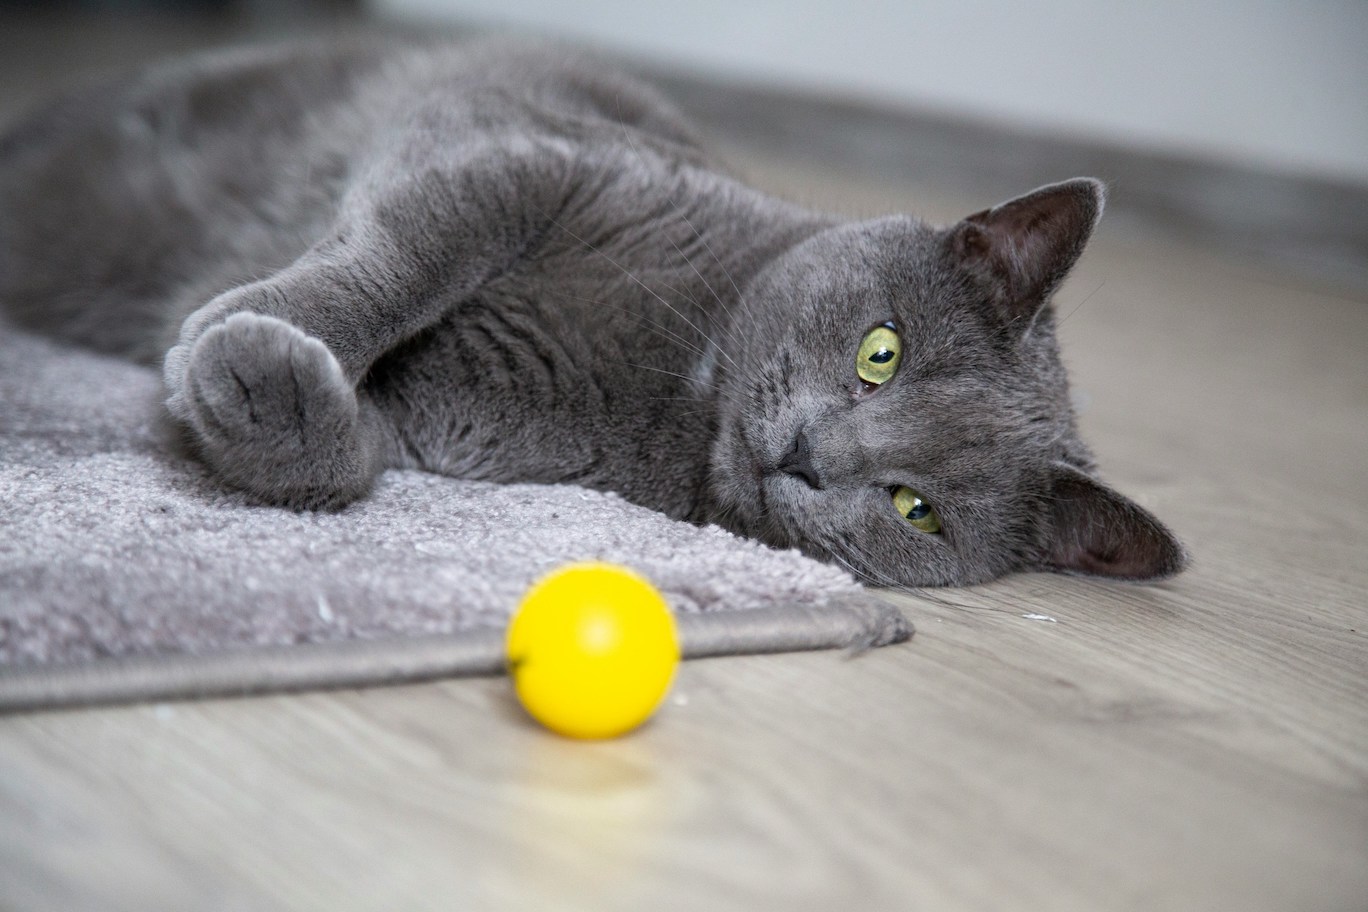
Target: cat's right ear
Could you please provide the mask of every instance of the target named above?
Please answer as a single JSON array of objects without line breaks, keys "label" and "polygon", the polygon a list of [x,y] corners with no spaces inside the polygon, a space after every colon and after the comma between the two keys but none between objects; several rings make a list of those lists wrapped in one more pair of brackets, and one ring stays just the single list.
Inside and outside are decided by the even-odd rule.
[{"label": "cat's right ear", "polygon": [[1123,495],[1070,466],[1058,464],[1052,470],[1049,529],[1041,561],[1046,569],[1131,580],[1151,580],[1171,576],[1181,571],[1188,563],[1186,551],[1171,532],[1153,515]]},{"label": "cat's right ear", "polygon": [[1076,262],[1101,215],[1105,199],[1105,185],[1091,178],[1079,178],[1043,187],[992,208],[971,215],[950,229],[949,240],[953,254],[972,270],[983,276],[994,290],[994,303],[1005,322],[1031,321]]}]

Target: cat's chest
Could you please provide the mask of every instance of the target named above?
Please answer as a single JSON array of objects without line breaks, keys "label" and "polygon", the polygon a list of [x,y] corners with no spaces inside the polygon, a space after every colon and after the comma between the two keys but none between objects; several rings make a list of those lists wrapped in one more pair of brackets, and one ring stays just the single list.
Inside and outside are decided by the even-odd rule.
[{"label": "cat's chest", "polygon": [[726,337],[728,307],[715,290],[724,280],[713,264],[696,264],[667,236],[646,244],[629,236],[597,244],[587,241],[563,245],[529,258],[484,290],[475,306],[515,321],[530,334],[538,334],[590,381],[621,398],[646,403],[663,401],[649,397],[698,395],[711,387],[711,368]]},{"label": "cat's chest", "polygon": [[716,427],[709,341],[711,315],[695,300],[700,284],[639,267],[627,275],[628,263],[568,257],[547,257],[505,275],[456,308],[422,340],[389,358],[374,378],[418,465],[433,471],[492,481],[568,482],[621,493],[629,500],[685,519],[698,516]]}]

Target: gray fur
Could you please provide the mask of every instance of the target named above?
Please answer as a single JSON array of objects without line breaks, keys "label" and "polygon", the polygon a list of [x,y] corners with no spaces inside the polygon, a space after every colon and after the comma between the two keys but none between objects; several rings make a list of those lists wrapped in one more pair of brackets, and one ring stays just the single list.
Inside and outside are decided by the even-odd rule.
[{"label": "gray fur", "polygon": [[[1155,518],[1092,478],[1092,461],[1075,430],[1048,298],[1078,257],[1102,208],[1102,185],[1083,179],[1045,188],[941,230],[905,216],[850,223],[770,198],[731,178],[699,144],[691,127],[653,90],[592,60],[548,46],[365,42],[218,53],[71,96],[17,124],[0,141],[0,299],[19,321],[88,345],[163,365],[169,408],[200,455],[224,481],[272,504],[335,509],[363,495],[386,465],[501,482],[571,483],[612,491],[678,518],[710,523],[844,564],[866,580],[889,585],[962,584],[1034,567],[1148,579],[1180,570],[1184,551]],[[854,376],[855,350],[870,327],[893,320],[906,348],[896,376],[871,391]],[[945,528],[935,536],[915,530],[891,507],[891,488],[911,485],[937,506]]]}]

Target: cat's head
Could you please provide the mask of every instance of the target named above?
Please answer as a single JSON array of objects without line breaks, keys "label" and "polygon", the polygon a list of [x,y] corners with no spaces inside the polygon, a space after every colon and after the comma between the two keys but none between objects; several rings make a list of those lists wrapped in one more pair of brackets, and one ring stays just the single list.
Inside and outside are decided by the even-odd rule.
[{"label": "cat's head", "polygon": [[1040,189],[940,230],[903,216],[833,227],[794,247],[763,270],[748,288],[731,335],[745,341],[730,352],[737,364],[726,371],[710,481],[724,523],[750,535],[845,564],[859,576],[884,585],[967,584],[1021,569],[1051,569],[1134,579],[1165,577],[1182,569],[1186,556],[1177,541],[1151,514],[1093,478],[1091,456],[1077,434],[1065,374],[1057,352],[1051,295],[1078,258],[1102,209],[1103,186],[1092,180],[1074,180]]}]

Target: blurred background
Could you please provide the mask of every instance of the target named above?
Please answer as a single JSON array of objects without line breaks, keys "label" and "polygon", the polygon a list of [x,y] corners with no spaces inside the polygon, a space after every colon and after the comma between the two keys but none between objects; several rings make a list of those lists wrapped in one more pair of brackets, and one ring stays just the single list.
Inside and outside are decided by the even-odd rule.
[{"label": "blurred background", "polygon": [[631,0],[372,0],[368,7],[389,16],[518,26],[579,37],[673,65],[810,92],[839,93],[1090,137],[1368,183],[1368,4],[1361,0],[1295,3],[1280,0],[1149,0],[1129,3],[1088,0],[958,0],[693,0],[687,3],[654,3]]},{"label": "blurred background", "polygon": [[341,28],[516,30],[568,38],[622,55],[658,78],[719,137],[759,153],[795,156],[814,163],[905,177],[984,195],[985,203],[1076,172],[1096,174],[1112,183],[1115,210],[1279,261],[1302,272],[1368,288],[1368,3],[1363,0],[1150,0],[1146,3],[988,0],[694,0],[685,4],[635,0],[20,0],[0,0],[0,71],[6,90],[0,106],[10,107],[90,70],[208,45]]}]

